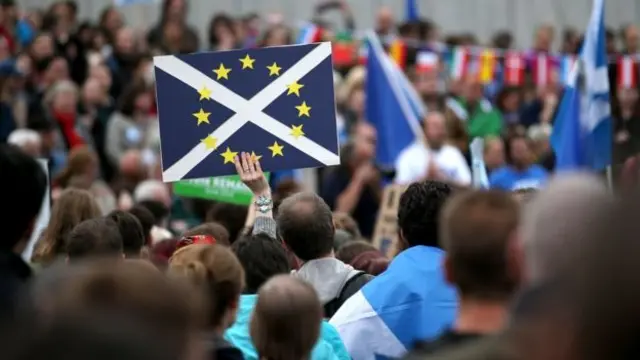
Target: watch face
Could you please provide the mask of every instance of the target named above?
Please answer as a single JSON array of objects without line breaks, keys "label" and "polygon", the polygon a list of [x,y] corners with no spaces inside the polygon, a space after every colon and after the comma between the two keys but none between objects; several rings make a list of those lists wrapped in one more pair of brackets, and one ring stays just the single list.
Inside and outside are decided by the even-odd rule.
[{"label": "watch face", "polygon": [[262,211],[263,213],[268,211],[269,209],[270,208],[266,205],[260,205],[258,209],[261,213]]}]

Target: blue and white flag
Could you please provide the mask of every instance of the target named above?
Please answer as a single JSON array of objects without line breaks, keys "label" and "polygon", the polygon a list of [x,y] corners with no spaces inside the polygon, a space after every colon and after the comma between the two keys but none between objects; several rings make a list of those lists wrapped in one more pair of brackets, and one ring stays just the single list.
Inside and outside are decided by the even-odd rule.
[{"label": "blue and white flag", "polygon": [[444,253],[441,249],[424,246],[415,246],[402,252],[394,258],[387,270],[370,281],[357,293],[347,300],[330,320],[330,324],[336,327],[350,355],[353,360],[371,360],[385,358],[400,358],[419,340],[432,340],[454,323],[457,306],[457,297],[455,289],[446,282],[442,269]]},{"label": "blue and white flag", "polygon": [[474,188],[483,189],[489,189],[489,182],[485,164],[484,159],[484,138],[475,138],[470,145],[471,158],[472,166],[472,183]]},{"label": "blue and white flag", "polygon": [[235,174],[234,157],[241,152],[250,152],[253,159],[259,159],[265,172],[337,165],[339,161],[331,51],[331,44],[326,42],[318,44],[286,46],[269,48],[155,57],[156,81],[163,174],[164,182]]},{"label": "blue and white flag", "polygon": [[586,169],[601,170],[611,164],[612,138],[612,125],[610,104],[609,100],[610,94],[608,76],[604,18],[604,0],[594,0],[592,12],[582,48],[578,59],[572,70],[557,113],[551,141],[556,155],[556,171]]},{"label": "blue and white flag", "polygon": [[406,6],[405,13],[405,20],[408,21],[414,21],[419,20],[419,14],[418,5],[416,0],[405,0],[405,8]]},{"label": "blue and white flag", "polygon": [[420,123],[425,111],[424,106],[407,78],[397,65],[393,62],[385,52],[380,41],[375,34],[370,33],[367,38],[368,50],[366,89],[367,96],[366,107],[366,116],[369,121],[377,130],[378,137],[377,160],[382,166],[393,167],[397,158],[401,151],[417,139],[422,138]]}]

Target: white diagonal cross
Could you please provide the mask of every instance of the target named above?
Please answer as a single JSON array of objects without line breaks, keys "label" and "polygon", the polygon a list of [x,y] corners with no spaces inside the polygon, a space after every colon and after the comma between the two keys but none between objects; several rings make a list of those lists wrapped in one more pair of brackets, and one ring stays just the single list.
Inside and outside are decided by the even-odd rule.
[{"label": "white diagonal cross", "polygon": [[[205,86],[212,90],[211,98],[235,112],[233,116],[224,122],[214,131],[210,135],[217,139],[217,145],[220,146],[245,124],[251,122],[285,142],[317,160],[327,166],[339,164],[339,156],[306,137],[300,137],[296,139],[290,135],[291,129],[263,112],[264,109],[287,89],[287,85],[300,79],[312,70],[331,54],[331,43],[322,43],[253,97],[247,100],[174,56],[160,56],[154,58],[154,66],[197,90]],[[208,150],[204,144],[199,143],[184,156],[163,172],[163,181],[168,182],[181,180],[184,176],[208,156],[214,150]]]}]

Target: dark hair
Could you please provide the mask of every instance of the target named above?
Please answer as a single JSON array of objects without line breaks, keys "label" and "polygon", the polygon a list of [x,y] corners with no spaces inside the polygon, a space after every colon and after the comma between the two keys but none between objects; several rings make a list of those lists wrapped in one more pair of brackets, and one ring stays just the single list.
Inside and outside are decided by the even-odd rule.
[{"label": "dark hair", "polygon": [[524,135],[520,134],[514,134],[507,139],[505,143],[506,156],[509,163],[513,162],[512,156],[513,142],[518,141],[522,141],[526,144],[528,149],[532,151],[532,145],[531,140]]},{"label": "dark hair", "polygon": [[213,205],[207,214],[206,218],[206,222],[216,222],[222,225],[228,230],[230,243],[234,243],[240,234],[244,226],[247,215],[248,207],[244,206],[226,203],[218,203]]},{"label": "dark hair", "polygon": [[280,24],[276,25],[271,26],[265,30],[261,41],[259,46],[262,47],[266,46],[271,37],[273,36],[274,32],[280,29],[283,29],[287,31],[287,37],[284,41],[288,44],[291,44],[293,41],[292,35],[290,29],[284,25]]},{"label": "dark hair", "polygon": [[154,224],[159,226],[164,219],[169,215],[169,210],[162,202],[154,200],[142,200],[137,205],[142,207],[150,211],[154,218]]},{"label": "dark hair", "polygon": [[499,110],[504,112],[506,110],[504,106],[504,102],[509,95],[516,94],[521,95],[521,91],[519,87],[513,86],[506,86],[502,88],[497,95],[496,100],[496,105]]},{"label": "dark hair", "polygon": [[101,256],[121,256],[123,252],[123,241],[117,224],[113,220],[102,217],[87,220],[76,226],[67,237],[66,242],[66,252],[69,259],[73,261],[88,257]]},{"label": "dark hair", "polygon": [[511,46],[513,42],[513,37],[510,31],[506,30],[503,30],[498,32],[493,36],[492,41],[492,46],[493,46],[500,49],[509,49]]},{"label": "dark hair", "polygon": [[235,34],[234,21],[231,17],[223,13],[221,13],[214,16],[211,20],[209,27],[208,35],[209,47],[213,48],[219,45],[219,40],[215,33],[215,29],[219,26],[223,26],[227,28],[231,32]]},{"label": "dark hair", "polygon": [[377,251],[376,247],[370,243],[362,240],[349,242],[340,248],[336,253],[336,258],[345,263],[350,264],[356,257],[362,253],[370,251]]},{"label": "dark hair", "polygon": [[398,213],[398,226],[401,231],[402,238],[410,246],[422,245],[435,247],[439,247],[439,218],[440,212],[446,202],[452,193],[451,187],[447,184],[434,181],[425,181],[411,184],[400,197]]},{"label": "dark hair", "polygon": [[333,248],[334,228],[332,213],[329,207],[317,194],[308,192],[299,192],[283,200],[280,206],[277,218],[277,225],[281,235],[288,248],[299,258],[304,261],[316,259],[325,256],[331,252]]},{"label": "dark hair", "polygon": [[0,203],[1,213],[9,217],[9,221],[4,221],[2,227],[2,241],[0,241],[0,252],[10,251],[22,240],[29,236],[28,231],[34,223],[42,205],[47,185],[47,179],[46,175],[37,161],[24,153],[16,147],[5,144],[0,144],[0,189],[2,193]]},{"label": "dark hair", "polygon": [[153,245],[150,251],[151,262],[158,268],[163,271],[168,265],[170,259],[173,254],[176,250],[179,240],[174,238],[172,239],[167,239],[160,241]]},{"label": "dark hair", "polygon": [[118,100],[118,111],[122,114],[129,117],[133,115],[135,111],[135,104],[137,99],[140,95],[150,91],[149,86],[145,83],[141,81],[135,81],[127,86]]},{"label": "dark hair", "polygon": [[107,215],[108,218],[114,221],[117,225],[122,238],[123,252],[129,258],[135,258],[140,256],[140,252],[145,243],[146,238],[144,234],[142,226],[137,218],[133,214],[120,210],[116,210]]},{"label": "dark hair", "polygon": [[245,273],[245,293],[255,294],[258,290],[267,280],[276,275],[283,274],[288,274],[291,270],[288,258],[283,245],[265,234],[258,234],[243,237],[232,245],[232,249],[238,258],[244,269]]},{"label": "dark hair", "polygon": [[140,223],[145,240],[145,245],[150,245],[151,236],[150,232],[155,222],[155,218],[151,211],[140,205],[136,205],[129,210],[129,211]]},{"label": "dark hair", "polygon": [[203,224],[202,224],[188,230],[183,233],[183,237],[198,235],[207,235],[211,236],[215,239],[217,244],[229,246],[229,233],[226,228],[222,225],[216,222],[208,222]]},{"label": "dark hair", "polygon": [[496,190],[487,191],[469,191],[455,197],[446,205],[441,217],[441,238],[443,247],[447,255],[451,280],[459,290],[461,296],[485,300],[503,300],[512,296],[520,281],[519,273],[515,275],[511,268],[509,249],[510,242],[519,222],[520,206],[509,193]]}]

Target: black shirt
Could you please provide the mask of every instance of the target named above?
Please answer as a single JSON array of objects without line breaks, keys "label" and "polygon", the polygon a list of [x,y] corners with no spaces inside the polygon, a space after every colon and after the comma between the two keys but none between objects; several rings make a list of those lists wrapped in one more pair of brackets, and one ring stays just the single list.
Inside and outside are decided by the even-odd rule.
[{"label": "black shirt", "polygon": [[428,342],[419,342],[406,358],[410,359],[416,357],[437,353],[445,349],[450,349],[471,342],[471,341],[480,339],[483,335],[476,333],[461,333],[450,330],[448,330],[435,340]]},{"label": "black shirt", "polygon": [[[363,236],[370,239],[372,237],[377,215],[379,204],[377,196],[369,186],[365,186],[362,191],[359,200],[351,214],[355,221],[356,221]],[[345,168],[337,167],[327,172],[323,181],[320,195],[333,211],[335,210],[336,202],[338,197],[349,185],[351,181],[351,176]]]}]

